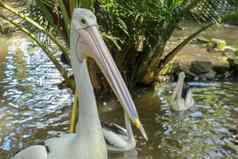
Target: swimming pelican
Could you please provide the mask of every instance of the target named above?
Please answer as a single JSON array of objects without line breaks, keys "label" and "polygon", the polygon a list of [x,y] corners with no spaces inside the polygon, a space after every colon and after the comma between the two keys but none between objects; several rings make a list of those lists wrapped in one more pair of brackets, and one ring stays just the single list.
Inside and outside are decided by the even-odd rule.
[{"label": "swimming pelican", "polygon": [[183,111],[191,108],[194,104],[193,96],[192,91],[186,83],[184,83],[185,75],[184,71],[183,73],[182,71],[180,74],[179,72],[178,80],[176,84],[176,86],[173,92],[171,100],[172,109],[175,111]]},{"label": "swimming pelican", "polygon": [[16,155],[13,159],[87,159],[107,159],[108,155],[106,145],[103,134],[103,130],[99,118],[95,97],[89,75],[87,65],[87,58],[91,58],[94,59],[109,83],[113,91],[119,100],[123,108],[125,114],[126,122],[132,122],[141,132],[145,139],[147,138],[143,127],[139,119],[138,114],[129,92],[102,38],[97,28],[97,24],[95,15],[90,10],[79,8],[74,10],[71,27],[71,39],[70,43],[71,61],[73,71],[76,83],[76,92],[80,90],[80,98],[78,106],[80,106],[78,122],[75,135],[72,133],[61,136],[61,137],[49,139],[45,141],[45,145],[38,145],[29,147],[18,153]]}]

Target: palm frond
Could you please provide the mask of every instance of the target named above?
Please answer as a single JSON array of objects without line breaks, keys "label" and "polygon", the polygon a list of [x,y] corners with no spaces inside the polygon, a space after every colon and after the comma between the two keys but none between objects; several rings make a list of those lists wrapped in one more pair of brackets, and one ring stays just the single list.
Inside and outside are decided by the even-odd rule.
[{"label": "palm frond", "polygon": [[7,21],[15,26],[20,30],[26,34],[35,42],[39,45],[46,54],[54,64],[59,71],[62,76],[66,79],[68,79],[67,71],[66,70],[60,63],[57,59],[57,58],[47,45],[46,45],[39,40],[36,35],[32,33],[26,28],[13,20],[9,19],[3,15],[1,14],[0,13],[0,18],[1,18]]}]

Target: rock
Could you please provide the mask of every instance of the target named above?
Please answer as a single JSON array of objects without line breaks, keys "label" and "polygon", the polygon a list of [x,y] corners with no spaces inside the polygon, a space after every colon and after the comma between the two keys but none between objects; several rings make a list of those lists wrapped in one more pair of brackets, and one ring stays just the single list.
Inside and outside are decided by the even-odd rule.
[{"label": "rock", "polygon": [[216,72],[212,70],[210,71],[204,75],[203,75],[205,79],[203,80],[213,80],[215,78],[216,74]]},{"label": "rock", "polygon": [[199,37],[195,40],[199,43],[204,44],[205,42],[205,44],[209,43],[209,39],[208,39],[204,37]]},{"label": "rock", "polygon": [[204,115],[203,114],[202,112],[195,112],[189,115],[193,118],[200,118]]},{"label": "rock", "polygon": [[237,50],[236,48],[229,46],[225,46],[224,51],[227,52],[235,53]]},{"label": "rock", "polygon": [[194,79],[195,76],[196,78],[196,74],[193,73],[189,71],[190,65],[183,64],[179,63],[175,63],[174,62],[172,71],[172,75],[171,79],[173,80],[177,80],[178,74],[181,72],[185,72],[186,74],[186,80],[187,80],[189,81]]},{"label": "rock", "polygon": [[216,72],[215,72],[211,70],[211,71],[208,72],[208,73],[197,75],[199,76],[193,76],[195,77],[194,80],[203,80],[201,81],[213,80],[216,76]]},{"label": "rock", "polygon": [[216,49],[219,51],[223,51],[224,50],[226,45],[226,41],[219,39],[214,39],[216,38],[212,39],[211,38],[211,43],[215,45],[213,46],[216,46]]},{"label": "rock", "polygon": [[234,58],[238,55],[236,55],[237,53],[237,49],[230,46],[226,46],[224,50],[224,55],[228,58]]},{"label": "rock", "polygon": [[190,72],[200,75],[201,74],[209,73],[212,69],[212,63],[209,61],[194,61],[191,63],[190,70],[189,68]]},{"label": "rock", "polygon": [[174,60],[174,65],[170,75],[175,78],[170,78],[176,80],[176,76],[180,72],[185,72],[188,76],[187,81],[194,80],[206,80],[223,79],[227,79],[238,78],[238,60],[234,60],[238,58],[238,48],[233,47],[226,44],[226,42],[222,39],[212,39],[201,36],[201,37],[196,38],[192,44],[191,43],[182,49],[182,50]]},{"label": "rock", "polygon": [[221,65],[214,65],[213,68],[214,71],[219,74],[223,74],[227,72],[228,70],[229,72],[230,65],[227,61],[227,64]]},{"label": "rock", "polygon": [[234,108],[233,110],[237,113],[238,113],[238,108]]},{"label": "rock", "polygon": [[226,57],[223,57],[219,58],[219,60],[216,60],[218,61],[214,63],[212,68],[215,72],[219,74],[223,74],[227,72],[228,70],[229,72],[230,66],[230,65],[228,61],[228,58]]},{"label": "rock", "polygon": [[226,41],[220,39],[216,39],[215,38],[211,39],[207,45],[207,51],[210,52],[224,51],[226,45]]},{"label": "rock", "polygon": [[238,57],[234,57],[236,58],[228,58],[228,62],[230,63],[230,67],[234,72],[238,72]]}]

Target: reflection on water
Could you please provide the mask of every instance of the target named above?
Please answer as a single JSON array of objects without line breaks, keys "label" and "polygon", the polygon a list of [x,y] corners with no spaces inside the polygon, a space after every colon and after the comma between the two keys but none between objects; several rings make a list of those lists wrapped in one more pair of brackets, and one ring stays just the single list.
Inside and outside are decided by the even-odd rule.
[{"label": "reflection on water", "polygon": [[[138,159],[177,159],[220,158],[237,158],[238,149],[235,140],[234,136],[237,132],[238,118],[238,84],[234,83],[191,83],[194,87],[193,91],[194,93],[196,104],[191,110],[184,112],[172,112],[168,103],[168,98],[171,94],[173,88],[173,84],[165,84],[159,90],[153,91],[145,91],[137,93],[135,101],[149,138],[149,142],[145,143],[136,130],[138,142],[137,151],[122,155],[115,154],[111,154],[111,158],[117,159],[121,158],[135,159],[138,151]],[[16,38],[13,43],[9,43],[7,52],[0,52],[0,138],[0,159],[6,159],[13,155],[17,150],[39,142],[51,137],[66,133],[68,128],[68,120],[69,108],[71,101],[71,94],[66,90],[59,90],[56,85],[62,80],[59,74],[55,69],[53,65],[45,56],[40,49],[32,49],[31,43],[28,40],[21,37],[20,42]],[[103,120],[123,123],[122,113],[117,101],[112,101],[108,102],[101,102],[100,107],[100,115]]]},{"label": "reflection on water", "polygon": [[[1,72],[0,77],[0,123],[0,153],[1,159],[9,158],[13,154],[19,149],[47,138],[61,133],[67,129],[68,123],[68,115],[64,108],[68,108],[71,102],[71,96],[67,90],[59,90],[56,85],[60,81],[62,80],[59,74],[52,64],[39,49],[30,49],[32,44],[26,39],[21,37],[15,37],[10,42],[6,53],[0,55]],[[29,52],[29,50],[35,51],[33,53]]]},{"label": "reflection on water", "polygon": [[[191,110],[183,112],[172,112],[168,103],[168,95],[171,95],[174,84],[168,84],[164,85],[157,91],[153,91],[142,93],[135,98],[136,104],[139,108],[140,115],[143,121],[144,125],[149,137],[149,142],[145,144],[141,138],[138,144],[139,159],[172,159],[176,158],[183,159],[190,158],[194,159],[203,158],[207,159],[228,158],[237,158],[238,149],[238,145],[235,144],[234,134],[238,129],[238,101],[237,97],[238,93],[238,84],[234,83],[195,83],[196,82],[190,84],[194,86],[193,91],[196,104]],[[113,111],[113,113],[109,112],[106,114],[105,120],[121,121],[120,115],[119,111]],[[161,102],[160,104],[158,98],[160,95]],[[111,103],[108,105],[115,105]]]},{"label": "reflection on water", "polygon": [[0,69],[1,67],[0,72],[0,80],[2,80],[4,76],[4,72],[6,64],[7,47],[8,44],[7,43],[5,40],[0,38],[0,62],[1,60],[0,65]]}]

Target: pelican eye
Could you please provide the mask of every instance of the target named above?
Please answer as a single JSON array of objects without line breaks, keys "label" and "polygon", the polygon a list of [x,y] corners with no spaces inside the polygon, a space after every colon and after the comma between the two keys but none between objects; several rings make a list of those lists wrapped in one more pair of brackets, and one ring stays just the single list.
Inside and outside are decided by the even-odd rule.
[{"label": "pelican eye", "polygon": [[87,23],[85,19],[83,17],[81,20],[81,23],[85,25]]}]

